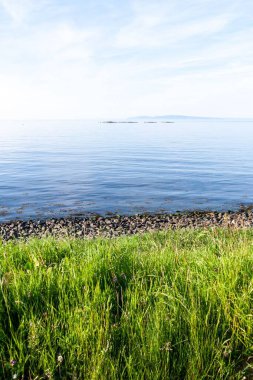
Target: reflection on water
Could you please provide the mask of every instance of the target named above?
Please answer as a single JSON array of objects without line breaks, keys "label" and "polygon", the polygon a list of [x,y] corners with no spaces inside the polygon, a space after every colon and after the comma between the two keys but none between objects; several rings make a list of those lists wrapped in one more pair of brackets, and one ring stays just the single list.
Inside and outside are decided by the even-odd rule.
[{"label": "reflection on water", "polygon": [[32,218],[55,217],[93,212],[104,214],[108,212],[121,213],[154,212],[163,210],[171,212],[189,209],[235,209],[241,204],[253,204],[253,122],[221,120],[191,121],[179,120],[172,124],[159,123],[153,124],[142,123],[134,124],[105,124],[97,122],[78,121],[0,122],[0,221],[18,218]]}]

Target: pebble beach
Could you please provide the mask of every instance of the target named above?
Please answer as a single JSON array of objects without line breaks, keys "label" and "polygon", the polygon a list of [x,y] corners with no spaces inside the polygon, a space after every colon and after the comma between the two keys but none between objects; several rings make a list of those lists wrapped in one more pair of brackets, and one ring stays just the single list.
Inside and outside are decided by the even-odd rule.
[{"label": "pebble beach", "polygon": [[39,238],[50,236],[57,238],[63,238],[67,237],[78,238],[110,237],[115,237],[123,235],[131,235],[135,234],[169,229],[186,228],[196,229],[197,228],[212,228],[216,227],[235,228],[248,228],[253,227],[253,209],[244,209],[246,210],[220,212],[200,211],[170,214],[140,214],[128,216],[122,216],[116,215],[107,217],[96,215],[81,218],[79,217],[69,217],[56,219],[36,220],[31,220],[25,221],[19,220],[2,223],[0,225],[0,238],[4,241],[15,239],[26,239],[34,237]]}]

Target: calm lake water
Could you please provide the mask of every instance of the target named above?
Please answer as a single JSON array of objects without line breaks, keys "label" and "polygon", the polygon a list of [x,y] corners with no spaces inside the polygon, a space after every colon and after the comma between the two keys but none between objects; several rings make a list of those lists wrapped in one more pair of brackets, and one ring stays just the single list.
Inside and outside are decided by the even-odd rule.
[{"label": "calm lake water", "polygon": [[217,210],[236,209],[242,204],[253,204],[253,121],[225,120],[177,120],[172,124],[161,123],[151,124],[140,122],[136,124],[103,124],[98,122],[78,121],[30,121],[0,122],[0,221],[35,218],[55,217],[93,213],[105,214],[109,212],[118,213],[158,212],[163,211],[171,212],[198,209],[213,209]]}]

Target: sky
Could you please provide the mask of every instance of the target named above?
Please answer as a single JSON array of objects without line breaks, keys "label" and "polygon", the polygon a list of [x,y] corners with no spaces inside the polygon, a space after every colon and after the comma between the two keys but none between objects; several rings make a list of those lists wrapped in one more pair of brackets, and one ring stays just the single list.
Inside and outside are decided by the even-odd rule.
[{"label": "sky", "polygon": [[141,115],[186,115],[228,117],[253,117],[253,0],[66,0],[0,0],[0,119],[58,119],[123,118]]}]

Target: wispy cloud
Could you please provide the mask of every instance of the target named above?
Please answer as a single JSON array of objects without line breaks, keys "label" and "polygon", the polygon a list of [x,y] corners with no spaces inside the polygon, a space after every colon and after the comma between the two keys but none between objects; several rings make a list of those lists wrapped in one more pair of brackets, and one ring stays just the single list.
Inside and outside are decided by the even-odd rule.
[{"label": "wispy cloud", "polygon": [[252,116],[252,108],[249,104],[253,94],[253,30],[251,20],[253,9],[253,2],[246,0],[242,4],[240,0],[225,0],[221,3],[217,0],[188,0],[183,4],[175,0],[128,0],[122,4],[115,0],[105,2],[101,0],[74,1],[58,0],[0,0],[0,47],[1,51],[0,70],[0,117],[67,118],[123,116],[142,114],[177,113],[242,116]]},{"label": "wispy cloud", "polygon": [[31,13],[41,10],[44,7],[48,5],[49,1],[45,0],[36,0],[38,1],[30,0],[0,0],[0,9],[2,6],[2,8],[5,12],[10,20],[13,26],[19,26],[26,21],[27,17],[31,15]]},{"label": "wispy cloud", "polygon": [[26,15],[28,10],[31,6],[31,2],[26,0],[21,1],[23,0],[18,1],[14,0],[0,0],[0,5],[12,20],[15,23],[19,23],[24,20],[25,16]]},{"label": "wispy cloud", "polygon": [[163,14],[161,17],[149,15],[145,15],[145,16],[137,14],[134,19],[127,25],[121,28],[116,38],[116,45],[120,48],[128,48],[137,47],[142,49],[145,48],[152,48],[156,47],[160,48],[166,46],[170,47],[172,45],[182,41],[185,41],[191,38],[196,37],[202,38],[205,36],[216,34],[222,32],[226,27],[236,16],[226,14],[207,17],[202,20],[191,20],[175,22],[169,18],[165,19]]}]

